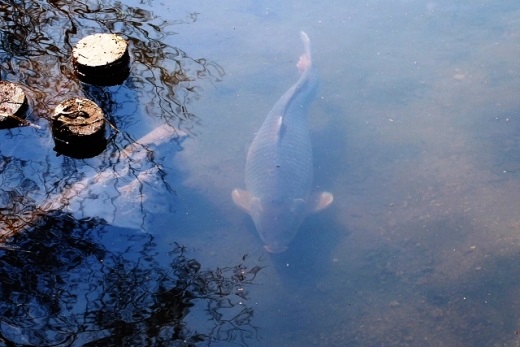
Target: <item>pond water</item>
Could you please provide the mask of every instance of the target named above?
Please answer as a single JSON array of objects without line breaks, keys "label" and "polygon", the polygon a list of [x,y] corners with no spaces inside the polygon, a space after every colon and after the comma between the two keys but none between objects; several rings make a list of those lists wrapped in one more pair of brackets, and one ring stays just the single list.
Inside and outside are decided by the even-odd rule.
[{"label": "pond water", "polygon": [[[23,83],[30,102],[29,126],[0,130],[1,233],[0,260],[0,344],[14,345],[321,346],[520,346],[520,224],[517,211],[520,194],[520,62],[520,4],[516,1],[284,1],[124,1],[75,2],[42,0],[28,3],[13,1],[0,3],[2,45],[0,51],[1,80]],[[331,207],[307,218],[286,253],[266,253],[250,217],[232,203],[231,190],[243,187],[247,149],[271,107],[299,76],[296,64],[303,49],[299,34],[302,29],[309,35],[321,86],[308,114],[314,157],[314,189],[335,194]],[[56,155],[48,121],[54,107],[65,99],[78,96],[90,97],[102,106],[110,122],[107,150],[94,158],[77,159]],[[120,86],[96,87],[79,83],[73,73],[69,53],[76,42],[94,32],[120,33],[130,43],[131,76]],[[153,136],[155,129],[180,129],[176,134]]]}]

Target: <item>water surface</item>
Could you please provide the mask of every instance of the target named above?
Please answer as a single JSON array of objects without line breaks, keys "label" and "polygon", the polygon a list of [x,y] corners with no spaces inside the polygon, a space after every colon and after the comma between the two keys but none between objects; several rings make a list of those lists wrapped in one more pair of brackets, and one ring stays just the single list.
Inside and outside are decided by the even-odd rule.
[{"label": "water surface", "polygon": [[[137,3],[126,7],[105,1],[95,16],[63,6],[62,33],[46,30],[60,52],[43,45],[33,58],[34,46],[18,51],[4,45],[2,53],[2,79],[28,83],[36,110],[28,118],[42,129],[27,127],[2,131],[2,169],[3,209],[12,213],[34,204],[81,178],[111,168],[130,167],[133,175],[111,182],[111,189],[94,188],[69,218],[105,218],[108,223],[102,229],[97,219],[83,228],[101,236],[93,243],[107,252],[138,260],[148,236],[153,238],[153,250],[145,256],[159,268],[169,266],[176,242],[187,247],[189,254],[208,271],[244,263],[250,273],[244,298],[230,293],[230,310],[245,308],[252,314],[229,326],[226,337],[215,332],[215,319],[208,326],[204,297],[185,316],[191,330],[212,336],[193,345],[304,346],[410,345],[507,346],[520,344],[520,280],[518,267],[520,242],[517,202],[520,193],[518,119],[520,5],[513,1],[420,2],[410,1],[321,2],[223,1],[216,5],[210,1]],[[272,105],[297,78],[296,62],[301,52],[298,31],[308,32],[320,75],[320,91],[310,111],[309,123],[313,142],[316,190],[331,191],[336,199],[330,208],[307,219],[288,251],[280,255],[265,254],[250,218],[232,204],[230,191],[243,185],[246,150]],[[54,155],[43,112],[62,97],[82,90],[80,85],[69,81],[66,48],[94,29],[119,32],[132,38],[134,52],[142,52],[132,65],[133,74],[126,84],[101,91],[86,89],[112,107],[111,118],[120,130],[101,157],[80,161]],[[190,134],[181,141],[151,145],[148,159],[137,163],[113,159],[118,150],[166,121]],[[158,167],[160,172],[127,198],[117,193],[140,173]],[[105,215],[108,205],[115,206],[110,212],[138,211],[139,228],[119,225]],[[7,340],[20,331],[15,322],[2,322],[2,337]],[[87,253],[80,254],[85,271],[94,268]],[[3,37],[17,31],[8,25]],[[36,65],[57,66],[49,72]],[[148,199],[131,200],[144,192]],[[71,17],[85,29],[71,25]],[[103,22],[104,15],[118,20]]]}]

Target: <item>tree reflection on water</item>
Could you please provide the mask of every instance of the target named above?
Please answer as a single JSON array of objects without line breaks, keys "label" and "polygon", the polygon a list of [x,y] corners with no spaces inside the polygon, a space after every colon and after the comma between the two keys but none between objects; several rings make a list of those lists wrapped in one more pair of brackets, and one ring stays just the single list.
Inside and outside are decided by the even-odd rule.
[{"label": "tree reflection on water", "polygon": [[84,92],[83,87],[75,77],[70,60],[71,51],[75,43],[85,36],[96,32],[115,33],[124,37],[129,42],[132,61],[132,73],[128,83],[136,94],[146,100],[148,115],[161,118],[176,125],[189,128],[197,123],[197,116],[189,111],[187,105],[193,97],[197,97],[198,86],[190,82],[202,80],[217,81],[225,74],[219,65],[205,58],[194,59],[181,49],[164,43],[164,39],[173,34],[171,26],[194,23],[198,14],[189,14],[184,18],[173,20],[166,20],[151,11],[151,3],[147,6],[141,2],[141,8],[126,5],[119,1],[103,0],[85,2],[65,0],[54,0],[16,1],[0,1],[0,62],[2,79],[21,83],[30,89],[30,98],[33,102],[35,113],[42,117],[47,118],[51,111],[59,102],[58,97],[76,96]]},{"label": "tree reflection on water", "polygon": [[[66,214],[43,215],[32,229],[18,235],[0,249],[0,317],[0,340],[6,345],[60,345],[109,346],[113,345],[136,346],[181,346],[210,345],[219,341],[231,341],[235,344],[246,345],[246,339],[256,338],[256,328],[250,324],[254,312],[247,304],[247,289],[261,268],[256,266],[249,269],[245,255],[238,266],[204,270],[198,261],[189,257],[185,248],[174,244],[169,266],[161,267],[155,259],[156,247],[153,237],[145,234],[130,236],[124,242],[126,249],[116,253],[109,250],[99,241],[109,227],[94,219],[77,220]],[[190,321],[190,314],[193,310],[199,319]],[[205,312],[206,319],[200,319],[201,311]]]},{"label": "tree reflection on water", "polygon": [[[42,127],[24,131],[20,129],[4,130],[0,155],[0,210],[0,241],[22,230],[24,225],[33,219],[32,213],[44,213],[57,208],[67,208],[81,218],[90,214],[81,214],[87,203],[97,202],[100,210],[115,209],[114,215],[123,210],[121,196],[135,202],[136,213],[141,212],[143,222],[135,228],[143,227],[147,210],[143,203],[146,199],[142,193],[144,188],[154,185],[154,189],[166,195],[174,193],[165,179],[167,173],[152,147],[166,140],[150,139],[146,145],[135,142],[143,132],[159,128],[179,129],[179,133],[193,133],[193,127],[199,123],[199,118],[189,110],[189,103],[198,98],[203,81],[212,83],[220,80],[224,73],[219,65],[206,58],[192,58],[180,48],[169,45],[165,40],[174,34],[174,26],[193,24],[198,14],[192,13],[177,19],[165,19],[153,12],[152,1],[142,2],[134,6],[111,0],[89,1],[51,0],[20,1],[9,0],[0,3],[0,79],[21,83],[30,102],[29,121]],[[110,124],[109,142],[105,151],[92,160],[75,160],[68,158],[56,158],[46,142],[50,135],[48,120],[55,106],[68,97],[87,97],[97,102],[103,110]],[[96,32],[115,33],[128,40],[131,59],[131,75],[121,86],[100,87],[83,84],[75,77],[70,59],[72,48],[81,38]],[[89,183],[83,187],[73,206],[68,205],[73,197],[69,188],[75,184]],[[98,181],[100,177],[111,177],[111,181],[94,187],[89,184]],[[125,148],[138,148],[138,156],[126,155]],[[178,142],[169,148],[169,155],[179,149]],[[173,135],[167,142],[175,142]]]},{"label": "tree reflection on water", "polygon": [[[253,311],[247,304],[247,286],[251,284],[261,267],[247,267],[245,256],[237,266],[205,270],[198,261],[188,257],[185,247],[174,245],[168,267],[160,264],[154,238],[147,233],[129,234],[117,246],[124,245],[125,249],[116,251],[103,244],[104,236],[119,231],[95,214],[88,218],[77,218],[77,208],[66,214],[63,209],[73,206],[82,209],[93,201],[100,211],[106,206],[120,207],[120,197],[128,193],[141,204],[131,213],[138,214],[145,212],[143,189],[152,185],[168,195],[173,193],[165,179],[167,174],[161,160],[149,146],[165,141],[144,136],[142,142],[134,140],[143,134],[133,134],[134,130],[169,129],[176,128],[189,134],[200,119],[188,110],[190,102],[198,97],[201,81],[217,82],[223,75],[223,69],[206,58],[193,59],[182,50],[164,42],[173,33],[171,26],[195,23],[198,14],[189,14],[184,18],[166,21],[151,11],[151,2],[141,2],[140,7],[126,5],[118,1],[95,1],[45,0],[24,1],[0,1],[0,79],[23,84],[30,103],[29,122],[41,125],[24,132],[20,129],[4,130],[0,153],[0,343],[9,346],[27,345],[50,346],[104,346],[113,345],[190,346],[228,341],[234,344],[246,345],[246,339],[256,338],[256,329],[251,323]],[[112,126],[112,131],[107,149],[94,159],[79,160],[56,156],[44,143],[49,136],[47,120],[56,105],[68,97],[89,97],[101,106]],[[127,39],[132,60],[130,78],[118,87],[99,87],[82,84],[75,78],[70,61],[72,46],[83,37],[96,32],[115,33]]]}]

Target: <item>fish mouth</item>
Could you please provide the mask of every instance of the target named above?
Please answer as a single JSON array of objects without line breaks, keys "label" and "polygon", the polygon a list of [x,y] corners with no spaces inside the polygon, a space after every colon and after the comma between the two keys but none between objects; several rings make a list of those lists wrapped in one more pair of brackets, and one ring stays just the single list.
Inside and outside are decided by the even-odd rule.
[{"label": "fish mouth", "polygon": [[264,245],[264,249],[269,252],[272,253],[281,253],[287,250],[288,248],[289,247],[285,246],[267,245]]}]

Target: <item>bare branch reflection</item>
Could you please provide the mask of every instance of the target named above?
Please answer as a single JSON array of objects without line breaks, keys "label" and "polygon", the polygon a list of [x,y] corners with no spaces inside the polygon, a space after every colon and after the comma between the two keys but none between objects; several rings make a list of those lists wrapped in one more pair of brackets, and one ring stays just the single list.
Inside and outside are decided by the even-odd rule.
[{"label": "bare branch reflection", "polygon": [[[0,313],[2,320],[0,327],[0,341],[7,345],[67,345],[100,346],[122,345],[127,346],[194,346],[226,341],[245,346],[247,339],[257,338],[257,329],[250,323],[254,311],[247,305],[247,287],[251,285],[260,267],[249,267],[246,256],[237,266],[205,270],[197,260],[189,257],[184,247],[174,244],[168,267],[163,267],[155,260],[156,246],[153,237],[144,234],[125,237],[124,248],[119,252],[109,251],[101,242],[106,232],[115,232],[95,219],[76,220],[69,215],[58,213],[44,216],[29,230],[16,236],[9,244],[0,249]],[[195,324],[190,318],[193,313],[200,320]]]},{"label": "bare branch reflection", "polygon": [[[197,19],[196,12],[181,18],[167,20],[152,11],[152,1],[136,6],[130,6],[118,1],[104,0],[93,2],[84,2],[65,0],[37,0],[29,2],[10,0],[0,2],[0,79],[22,83],[30,103],[29,122],[43,126],[30,132],[14,129],[4,133],[6,145],[0,149],[0,171],[2,208],[0,242],[31,225],[40,214],[55,210],[65,210],[76,212],[75,217],[98,216],[116,224],[122,221],[135,228],[143,228],[148,211],[146,190],[162,193],[149,195],[170,195],[175,191],[166,183],[167,170],[155,153],[155,147],[164,142],[170,145],[170,153],[181,150],[180,143],[183,137],[191,133],[199,122],[198,117],[189,111],[189,104],[199,96],[202,81],[218,82],[224,73],[221,67],[206,58],[192,58],[180,48],[168,45],[165,39],[175,34],[175,26],[193,24]],[[66,98],[84,96],[95,101],[103,110],[110,124],[108,145],[105,151],[94,159],[76,160],[64,157],[56,159],[48,146],[49,128],[46,121],[57,104]],[[131,75],[121,86],[97,87],[81,83],[75,78],[70,60],[71,50],[75,43],[85,36],[96,32],[117,33],[127,40],[132,58]],[[162,129],[178,129],[166,137],[145,138]],[[133,220],[124,218],[129,215],[136,216]],[[20,185],[31,181],[31,185]]]},{"label": "bare branch reflection", "polygon": [[118,33],[129,41],[131,55],[134,60],[129,84],[139,97],[146,96],[151,99],[147,107],[148,115],[168,121],[173,127],[190,128],[197,123],[197,117],[188,110],[187,105],[197,92],[197,86],[190,83],[202,79],[217,81],[225,74],[219,65],[204,58],[195,60],[179,48],[170,46],[164,43],[164,38],[175,33],[169,27],[177,25],[194,23],[198,14],[191,14],[184,18],[168,21],[145,9],[125,5],[121,2],[113,1],[82,2],[65,0],[20,2],[12,0],[0,3],[0,18],[4,24],[1,29],[1,52],[0,61],[2,68],[3,79],[21,82],[31,89],[36,113],[43,117],[48,117],[49,111],[58,103],[55,96],[77,95],[82,92],[81,84],[75,79],[69,59],[72,48],[79,39],[94,32]]},{"label": "bare branch reflection", "polygon": [[[48,0],[23,1],[9,0],[0,3],[0,79],[22,84],[30,105],[28,120],[39,127],[2,130],[3,145],[0,151],[0,325],[0,342],[5,345],[160,346],[191,346],[227,341],[246,346],[246,339],[256,338],[256,328],[251,325],[253,310],[247,304],[247,286],[251,284],[260,268],[247,266],[245,257],[237,266],[207,270],[196,260],[188,257],[185,248],[177,245],[172,252],[169,267],[161,266],[156,259],[157,252],[153,237],[145,233],[124,235],[123,249],[108,249],[103,244],[104,236],[114,231],[117,221],[104,220],[107,211],[135,228],[140,227],[159,195],[173,195],[173,189],[166,181],[167,169],[156,152],[158,146],[168,143],[170,155],[181,149],[182,139],[192,133],[200,118],[189,111],[189,104],[199,96],[202,82],[218,82],[224,74],[221,67],[206,58],[192,58],[183,49],[165,43],[176,25],[192,25],[197,19],[196,13],[168,21],[152,12],[151,1],[140,8],[109,0],[92,1]],[[49,142],[48,120],[57,104],[70,97],[87,97],[100,105],[110,123],[109,142],[106,150],[95,158],[78,160],[66,157],[56,157]],[[69,57],[74,44],[82,38],[95,32],[116,33],[128,40],[131,58],[131,75],[122,85],[107,87],[90,86],[79,82],[74,75]],[[136,222],[127,216],[137,216]]]}]

